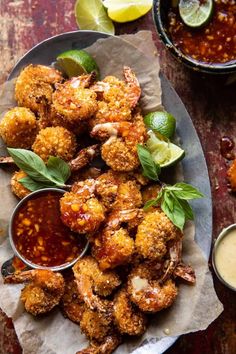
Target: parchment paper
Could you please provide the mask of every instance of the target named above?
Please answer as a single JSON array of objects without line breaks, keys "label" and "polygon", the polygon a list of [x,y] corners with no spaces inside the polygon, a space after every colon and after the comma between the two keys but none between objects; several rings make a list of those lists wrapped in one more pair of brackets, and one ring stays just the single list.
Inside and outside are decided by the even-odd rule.
[{"label": "parchment paper", "polygon": [[[194,241],[194,225],[189,223],[185,229],[185,235],[183,245],[183,258],[186,263],[192,265],[196,272],[197,282],[195,286],[190,286],[182,283],[179,287],[179,294],[176,301],[172,307],[155,315],[143,337],[125,342],[114,352],[118,354],[126,354],[131,353],[140,354],[149,353],[158,354],[155,348],[155,342],[166,336],[177,336],[182,334],[206,329],[210,323],[218,317],[223,308],[216,295],[208,265],[200,249]],[[35,318],[25,312],[19,298],[22,285],[3,285],[3,281],[0,277],[0,306],[13,320],[18,337],[25,354],[73,354],[87,345],[86,339],[80,332],[79,326],[64,318],[57,308],[48,315],[42,318]],[[102,39],[87,49],[95,58],[101,69],[102,77],[109,74],[121,76],[123,65],[131,66],[136,73],[141,84],[143,94],[141,101],[142,106],[145,111],[161,109],[161,92],[159,76],[159,64],[155,46],[149,32],[143,31],[133,35],[112,38]],[[7,169],[0,169],[0,236],[0,265],[12,255],[7,236],[6,228],[13,208],[17,201],[10,191],[9,185],[10,175]],[[0,98],[0,113],[14,105],[11,83],[4,87],[5,92]],[[4,154],[3,145],[0,144],[0,154]],[[177,180],[181,179],[182,174],[178,172]],[[6,96],[6,90],[12,94]],[[147,345],[142,346],[142,342]]]}]

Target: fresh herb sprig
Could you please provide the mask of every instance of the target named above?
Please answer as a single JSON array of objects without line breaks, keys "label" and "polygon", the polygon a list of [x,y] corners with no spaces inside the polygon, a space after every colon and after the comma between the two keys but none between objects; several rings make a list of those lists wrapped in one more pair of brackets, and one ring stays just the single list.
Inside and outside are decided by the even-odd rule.
[{"label": "fresh herb sprig", "polygon": [[54,187],[64,188],[66,187],[65,183],[70,176],[71,172],[68,164],[63,160],[57,157],[50,156],[46,165],[44,162],[38,155],[31,151],[23,149],[8,148],[7,150],[13,159],[16,165],[28,175],[18,181],[23,184],[23,186],[31,191],[35,191],[43,188]]},{"label": "fresh herb sprig", "polygon": [[158,177],[161,171],[161,169],[159,165],[154,162],[152,157],[151,154],[148,149],[143,146],[139,144],[137,144],[137,151],[140,162],[143,170],[142,172],[144,176],[152,180],[158,180]]},{"label": "fresh herb sprig", "polygon": [[181,182],[182,183],[177,183],[173,186],[169,185],[164,185],[161,189],[156,198],[148,201],[146,203],[144,206],[144,211],[151,207],[160,205],[162,210],[173,223],[177,227],[182,230],[187,220],[193,220],[194,218],[193,210],[187,200],[197,199],[205,196],[196,188],[188,184]]}]

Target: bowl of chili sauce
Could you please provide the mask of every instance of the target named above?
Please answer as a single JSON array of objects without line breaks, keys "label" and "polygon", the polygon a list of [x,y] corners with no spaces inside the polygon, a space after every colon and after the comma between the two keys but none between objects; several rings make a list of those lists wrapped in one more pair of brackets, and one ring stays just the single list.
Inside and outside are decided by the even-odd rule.
[{"label": "bowl of chili sauce", "polygon": [[193,28],[184,24],[179,14],[178,1],[168,0],[153,0],[153,17],[158,34],[165,45],[176,58],[194,70],[207,73],[220,74],[236,73],[236,0],[214,0],[213,14],[207,23],[203,27]]},{"label": "bowl of chili sauce", "polygon": [[61,222],[60,208],[59,201],[65,191],[55,188],[46,188],[34,192],[25,197],[19,202],[14,210],[10,220],[9,229],[9,237],[12,248],[16,256],[20,259],[28,266],[32,268],[50,269],[57,271],[65,269],[72,266],[78,259],[84,255],[88,247],[88,242],[85,236],[79,235],[73,232]]}]

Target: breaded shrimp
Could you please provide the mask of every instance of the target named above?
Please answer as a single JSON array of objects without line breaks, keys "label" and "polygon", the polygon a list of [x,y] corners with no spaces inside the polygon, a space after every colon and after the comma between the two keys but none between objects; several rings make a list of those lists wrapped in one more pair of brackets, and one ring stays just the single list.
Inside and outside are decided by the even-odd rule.
[{"label": "breaded shrimp", "polygon": [[32,147],[33,151],[37,154],[46,162],[50,156],[54,156],[59,157],[66,161],[68,161],[72,159],[75,153],[77,145],[75,137],[73,133],[62,127],[50,127],[41,130],[36,137],[35,141]]},{"label": "breaded shrimp", "polygon": [[113,333],[102,339],[104,340],[100,343],[93,341],[89,347],[85,349],[79,351],[75,354],[112,354],[113,352],[118,346],[121,342],[121,338],[119,334],[115,333]]},{"label": "breaded shrimp", "polygon": [[236,189],[236,159],[235,159],[229,168],[227,172],[227,176],[230,183],[231,188],[235,193]]},{"label": "breaded shrimp", "polygon": [[95,232],[99,227],[101,223],[105,220],[105,211],[103,206],[98,200],[95,195],[95,180],[89,179],[84,181],[78,182],[73,185],[71,192],[67,192],[60,200],[60,204],[61,218],[64,224],[69,227],[72,231],[77,232],[82,234],[91,233]]},{"label": "breaded shrimp", "polygon": [[69,162],[69,165],[72,172],[79,170],[88,165],[95,157],[99,155],[100,149],[98,144],[94,144],[94,145],[84,148],[80,150],[75,158]]},{"label": "breaded shrimp", "polygon": [[156,183],[156,184],[149,185],[144,187],[141,192],[142,192],[142,196],[143,204],[144,204],[148,201],[152,199],[155,199],[160,191],[161,190],[161,186],[160,185]]},{"label": "breaded shrimp", "polygon": [[138,112],[135,117],[135,121],[131,123],[132,122],[109,123],[99,124],[94,127],[91,132],[91,136],[103,140],[107,140],[103,144],[101,150],[101,155],[106,164],[116,171],[122,171],[127,172],[132,171],[138,168],[140,164],[137,152],[137,144],[143,144],[146,140],[147,136],[146,132],[146,128],[144,124],[142,116]]},{"label": "breaded shrimp", "polygon": [[146,318],[144,314],[140,311],[134,307],[130,300],[126,288],[122,288],[115,296],[114,301],[113,313],[116,324],[120,333],[124,334],[133,335],[141,335],[145,332],[146,328]]},{"label": "breaded shrimp", "polygon": [[15,89],[15,97],[18,105],[29,108],[34,112],[38,113],[43,105],[51,104],[52,100],[52,96],[54,89],[54,84],[61,82],[63,78],[60,72],[51,67],[40,65],[33,65],[31,64],[22,70],[20,74],[17,79]]},{"label": "breaded shrimp", "polygon": [[31,193],[31,191],[25,187],[24,187],[22,183],[19,182],[19,180],[27,176],[27,175],[24,171],[20,170],[21,171],[16,171],[13,175],[11,179],[11,189],[14,194],[19,198],[21,199],[25,197],[26,196]]},{"label": "breaded shrimp", "polygon": [[110,271],[104,272],[99,269],[97,261],[91,256],[87,256],[77,261],[77,262],[73,267],[73,270],[77,285],[79,293],[89,308],[93,310],[97,308],[103,310],[103,305],[100,299],[97,295],[103,296],[104,297],[109,295],[119,286],[121,282],[118,276],[114,271]]},{"label": "breaded shrimp", "polygon": [[167,251],[167,242],[174,239],[179,240],[182,236],[181,231],[177,228],[174,225],[170,220],[161,210],[157,209],[153,209],[144,215],[144,219],[138,227],[135,241],[135,245],[137,252],[141,254],[145,258],[152,260],[159,260],[163,258]]},{"label": "breaded shrimp", "polygon": [[30,149],[35,139],[38,130],[36,118],[33,112],[31,112],[28,108],[20,107],[16,107],[9,110],[4,116],[0,123],[0,135],[8,147]]},{"label": "breaded shrimp", "polygon": [[161,310],[166,308],[172,305],[176,297],[178,292],[174,282],[171,279],[167,280],[163,283],[159,282],[160,273],[161,265],[158,263],[144,262],[133,268],[131,272],[128,277],[128,293],[132,302],[138,306],[141,311],[149,313],[154,313]]},{"label": "breaded shrimp", "polygon": [[21,293],[21,299],[25,306],[26,311],[34,315],[35,316],[46,313],[53,309],[57,305],[59,304],[60,300],[63,295],[64,291],[64,281],[63,276],[59,273],[55,273],[50,270],[36,269],[38,270],[32,270],[26,271],[8,276],[3,281],[8,284],[15,284],[28,282],[31,283],[25,286]]}]

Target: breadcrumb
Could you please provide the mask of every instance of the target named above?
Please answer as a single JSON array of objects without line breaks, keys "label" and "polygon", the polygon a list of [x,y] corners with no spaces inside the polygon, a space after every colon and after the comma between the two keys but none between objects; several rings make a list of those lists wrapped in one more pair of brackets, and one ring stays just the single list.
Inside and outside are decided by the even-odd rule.
[{"label": "breadcrumb", "polygon": [[26,196],[31,193],[31,191],[23,186],[23,184],[18,181],[28,175],[23,171],[21,170],[14,173],[11,179],[11,189],[14,194],[19,198],[21,199],[25,197]]}]

